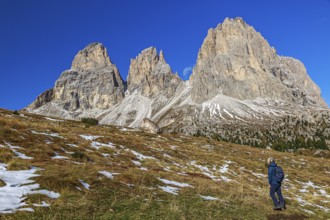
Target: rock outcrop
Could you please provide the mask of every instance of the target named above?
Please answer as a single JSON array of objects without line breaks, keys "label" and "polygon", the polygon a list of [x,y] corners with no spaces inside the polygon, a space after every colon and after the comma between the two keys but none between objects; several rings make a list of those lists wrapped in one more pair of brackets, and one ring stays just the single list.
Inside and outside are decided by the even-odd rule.
[{"label": "rock outcrop", "polygon": [[244,22],[242,18],[231,19],[227,18],[214,29],[210,29],[199,52],[196,64],[190,79],[192,87],[192,97],[195,102],[200,103],[213,98],[219,94],[228,96],[242,100],[253,100],[259,98],[268,98],[276,100],[282,100],[299,104],[325,107],[326,105],[324,101],[321,97],[319,88],[315,85],[309,77],[303,65],[299,61],[289,58],[279,57],[276,52],[260,34],[255,29]]},{"label": "rock outcrop", "polygon": [[153,97],[158,95],[162,93],[168,98],[172,97],[178,85],[183,82],[178,75],[173,73],[170,67],[166,62],[162,50],[158,55],[156,48],[151,47],[142,51],[136,58],[131,60],[127,82],[129,92],[132,92],[136,90],[140,91],[143,96],[149,97]]},{"label": "rock outcrop", "polygon": [[156,123],[151,120],[147,118],[144,118],[141,123],[140,128],[148,132],[153,133],[158,133],[160,132],[160,128],[159,127]]},{"label": "rock outcrop", "polygon": [[40,107],[45,105],[53,100],[54,96],[53,89],[49,89],[47,90],[38,96],[36,100],[29,106],[29,108],[34,109],[36,109]]}]

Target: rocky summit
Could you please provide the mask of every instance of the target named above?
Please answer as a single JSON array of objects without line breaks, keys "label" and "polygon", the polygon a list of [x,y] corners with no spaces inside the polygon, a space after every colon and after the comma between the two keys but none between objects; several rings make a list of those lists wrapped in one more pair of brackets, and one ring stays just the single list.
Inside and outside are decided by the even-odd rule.
[{"label": "rocky summit", "polygon": [[190,80],[193,88],[192,93],[193,100],[200,103],[213,98],[219,94],[229,96],[241,100],[252,100],[261,97],[276,100],[281,100],[302,105],[326,107],[326,105],[320,94],[320,90],[316,84],[310,79],[303,64],[295,59],[277,55],[276,50],[270,46],[266,40],[252,27],[246,24],[242,18],[231,19],[227,18],[223,23],[218,25],[215,29],[210,29],[199,52],[195,68]]},{"label": "rocky summit", "polygon": [[108,55],[106,48],[100,43],[92,43],[78,53],[75,57],[69,70],[64,71],[56,82],[54,88],[47,91],[39,96],[36,101],[26,108],[39,114],[56,115],[65,118],[70,118],[74,119],[87,111],[96,109],[100,111],[105,110],[120,102],[124,97],[124,82],[121,77],[117,68],[111,61]]},{"label": "rocky summit", "polygon": [[170,67],[166,62],[162,50],[158,56],[156,48],[151,47],[142,51],[136,58],[131,60],[127,82],[129,92],[134,92],[135,89],[141,92],[141,94],[147,97],[152,97],[156,96],[162,92],[169,99],[175,92],[178,86],[182,81],[178,75],[173,73]]},{"label": "rocky summit", "polygon": [[328,148],[330,144],[330,110],[321,95],[320,89],[310,78],[303,64],[299,60],[289,57],[280,56],[258,32],[241,18],[226,18],[220,25],[209,30],[199,51],[193,73],[188,81],[181,80],[166,61],[164,53],[151,47],[144,50],[131,61],[127,81],[123,81],[116,66],[111,61],[105,47],[99,43],[92,43],[76,55],[69,70],[64,71],[56,82],[54,87],[41,94],[26,110],[38,114],[78,120],[84,117],[96,118],[103,124],[110,124],[133,127],[140,127],[143,120],[147,118],[154,122],[165,132],[178,132],[191,135],[206,136],[215,139],[261,147],[268,147],[280,150],[303,148]]}]

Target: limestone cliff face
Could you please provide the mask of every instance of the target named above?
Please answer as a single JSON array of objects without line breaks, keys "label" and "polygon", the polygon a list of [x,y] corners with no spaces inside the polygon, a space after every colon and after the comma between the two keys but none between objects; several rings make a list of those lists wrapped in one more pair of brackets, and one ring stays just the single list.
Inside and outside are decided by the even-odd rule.
[{"label": "limestone cliff face", "polygon": [[184,99],[183,96],[186,97],[187,93],[182,94],[185,89],[185,85],[178,75],[172,73],[170,66],[166,62],[162,50],[158,55],[156,48],[151,47],[142,51],[136,58],[131,60],[128,77],[127,86],[127,90],[125,93],[125,97],[120,104],[117,105],[106,113],[100,122],[135,127],[139,126],[144,118],[149,118],[153,121],[156,122],[171,109],[180,103],[180,100]]},{"label": "limestone cliff face", "polygon": [[293,96],[294,102],[300,105],[308,106],[312,106],[323,107],[327,108],[327,105],[324,100],[321,96],[321,92],[319,87],[313,82],[309,76],[303,63],[296,59],[289,57],[285,57],[279,56],[277,60],[277,65],[270,68],[270,70],[274,76],[281,80],[281,81],[290,91]]},{"label": "limestone cliff face", "polygon": [[54,103],[61,108],[67,111],[71,111],[81,110],[79,111],[94,109],[107,109],[119,102],[124,98],[124,83],[116,66],[111,62],[106,49],[101,43],[92,43],[78,53],[73,60],[71,69],[64,71],[55,83],[55,86],[52,90],[52,95],[51,99],[44,99],[43,101],[37,100],[38,104],[33,104],[28,107],[31,109],[35,109],[48,102]]},{"label": "limestone cliff face", "polygon": [[131,92],[137,90],[141,92],[141,94],[147,97],[154,97],[160,94],[164,94],[168,99],[172,96],[178,86],[182,81],[178,75],[173,73],[170,67],[166,62],[162,51],[158,55],[156,48],[151,47],[142,51],[136,58],[131,60],[127,82],[128,91]]},{"label": "limestone cliff face", "polygon": [[78,52],[74,59],[72,63],[71,69],[84,72],[97,69],[109,67],[113,65],[111,62],[106,49],[101,43],[91,43],[86,47],[82,50]]},{"label": "limestone cliff face", "polygon": [[304,67],[300,62],[292,59],[279,57],[276,52],[261,35],[255,29],[244,22],[242,18],[229,19],[227,18],[214,29],[210,29],[199,52],[196,64],[190,79],[191,84],[193,88],[192,93],[192,97],[195,102],[201,103],[214,97],[219,94],[228,96],[242,100],[252,100],[260,97],[263,98],[278,99],[299,104],[320,106],[325,107],[325,103],[320,95],[320,91],[308,76]]},{"label": "limestone cliff face", "polygon": [[47,90],[38,96],[37,98],[30,106],[31,109],[36,109],[44,105],[53,100],[54,96],[53,89],[48,89],[50,90]]}]

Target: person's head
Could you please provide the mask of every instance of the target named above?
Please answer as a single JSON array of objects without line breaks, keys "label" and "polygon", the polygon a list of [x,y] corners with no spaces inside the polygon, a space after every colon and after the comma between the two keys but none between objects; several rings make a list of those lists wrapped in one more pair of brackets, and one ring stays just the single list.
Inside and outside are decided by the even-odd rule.
[{"label": "person's head", "polygon": [[274,162],[276,161],[271,157],[267,159],[267,165],[269,165]]}]

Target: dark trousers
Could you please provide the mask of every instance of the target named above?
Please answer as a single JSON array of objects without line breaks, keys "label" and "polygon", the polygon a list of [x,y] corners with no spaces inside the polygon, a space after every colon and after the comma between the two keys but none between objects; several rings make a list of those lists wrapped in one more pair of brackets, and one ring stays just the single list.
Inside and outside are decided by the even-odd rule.
[{"label": "dark trousers", "polygon": [[[273,201],[275,206],[277,207],[280,206],[284,206],[284,199],[282,195],[281,188],[281,184],[271,184],[270,189],[270,195]],[[277,194],[278,199],[276,198],[275,193]]]}]

